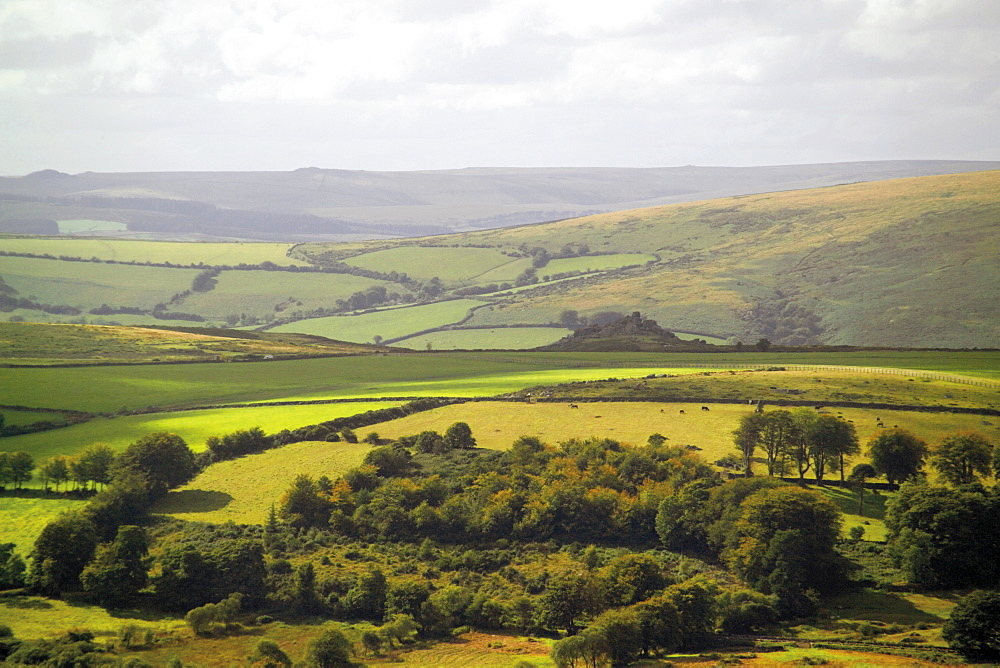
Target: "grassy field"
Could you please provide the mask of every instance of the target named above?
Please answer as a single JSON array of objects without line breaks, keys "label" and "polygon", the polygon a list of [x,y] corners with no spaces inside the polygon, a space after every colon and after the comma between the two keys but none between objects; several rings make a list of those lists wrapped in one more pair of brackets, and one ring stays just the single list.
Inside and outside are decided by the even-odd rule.
[{"label": "grassy field", "polygon": [[121,628],[128,626],[151,630],[160,633],[179,632],[186,627],[183,619],[164,615],[147,615],[127,610],[110,611],[98,606],[72,600],[64,600],[27,596],[0,597],[0,619],[12,628],[17,639],[35,639],[59,636],[71,629],[85,628],[93,632],[99,641],[104,641],[116,635]]},{"label": "grassy field", "polygon": [[[742,416],[753,411],[752,405],[713,404],[707,412],[695,405],[651,402],[606,402],[580,403],[578,409],[570,409],[566,403],[470,402],[412,415],[372,427],[384,438],[396,438],[430,429],[442,433],[453,423],[463,421],[469,424],[480,447],[505,450],[520,435],[533,435],[552,445],[571,438],[604,437],[641,446],[652,433],[659,433],[667,437],[671,445],[694,445],[702,449],[701,455],[710,463],[728,454],[736,454],[732,434]],[[962,429],[972,429],[983,432],[995,442],[1000,441],[1000,425],[983,425],[981,416],[934,413],[845,408],[834,411],[853,421],[863,447],[881,431],[876,425],[876,417],[882,417],[886,424],[908,429],[933,444],[946,435]],[[758,472],[766,471],[762,459],[754,466]]]},{"label": "grassy field", "polygon": [[[124,262],[137,262],[220,265],[257,264],[268,262],[281,266],[306,266],[308,262],[288,257],[287,252],[294,244],[289,243],[243,242],[178,242],[102,239],[7,238],[0,238],[0,250],[13,252],[85,258],[94,258]],[[75,231],[86,231],[88,224],[108,223],[104,221],[81,220],[77,221],[60,221],[60,231],[65,234]],[[72,224],[76,229],[63,230],[63,224]]]},{"label": "grassy field", "polygon": [[158,329],[64,324],[0,323],[0,356],[6,364],[29,365],[67,363],[136,363],[160,361],[203,361],[217,358],[225,360],[247,356],[297,356],[371,353],[371,348],[291,334],[251,333],[232,337],[233,331],[204,329],[199,332],[184,332]]},{"label": "grassy field", "polygon": [[189,289],[199,270],[64,261],[16,257],[1,257],[0,272],[6,284],[18,292],[18,297],[26,297],[41,303],[54,304],[68,304],[84,310],[107,304],[115,306],[125,305],[149,310],[155,305],[169,300],[172,294]]},{"label": "grassy field", "polygon": [[268,433],[300,427],[376,409],[399,405],[399,402],[345,402],[345,403],[218,409],[168,412],[95,419],[88,422],[56,430],[0,439],[0,449],[11,451],[23,450],[31,453],[37,461],[57,455],[71,455],[96,442],[105,443],[117,450],[123,449],[136,440],[150,433],[163,431],[178,433],[194,451],[203,451],[207,437],[258,426]]},{"label": "grassy field", "polygon": [[262,524],[266,521],[271,505],[279,502],[282,495],[298,474],[307,474],[315,478],[323,474],[334,480],[349,469],[358,466],[372,446],[364,443],[354,444],[343,442],[301,442],[257,454],[215,464],[209,467],[188,484],[168,493],[153,509],[154,513],[171,515],[184,520],[220,523],[231,521],[240,524]]},{"label": "grassy field", "polygon": [[[446,283],[458,283],[471,280],[492,269],[506,265],[515,259],[496,250],[480,248],[429,247],[408,245],[402,247],[362,254],[346,259],[345,263],[349,265],[382,272],[396,271],[421,280],[427,280],[436,276]],[[504,274],[504,280],[513,280],[519,272],[511,270]]]},{"label": "grassy field", "polygon": [[[18,546],[17,551],[26,558],[36,538],[47,523],[63,512],[82,508],[87,501],[58,498],[22,498],[0,493],[0,543],[13,542]],[[0,596],[0,606],[4,599]],[[0,614],[0,620],[4,615]]]},{"label": "grassy field", "polygon": [[457,322],[464,318],[469,309],[484,303],[473,299],[460,299],[411,307],[390,309],[353,316],[336,316],[303,320],[275,327],[269,331],[282,332],[295,332],[322,336],[342,341],[369,342],[377,335],[385,339],[392,339]]},{"label": "grassy field", "polygon": [[[86,219],[57,220],[60,234],[71,234],[101,232],[122,232],[127,230],[127,224],[114,221]],[[20,251],[23,252],[33,252],[31,251]]]},{"label": "grassy field", "polygon": [[537,272],[542,276],[575,271],[585,272],[600,271],[633,265],[639,265],[656,260],[656,256],[642,253],[617,253],[619,254],[598,255],[553,259]]},{"label": "grassy field", "polygon": [[429,343],[432,350],[467,349],[527,349],[550,344],[571,333],[570,329],[554,327],[519,327],[512,328],[449,330],[425,334],[396,341],[393,345],[418,350],[428,348]]}]

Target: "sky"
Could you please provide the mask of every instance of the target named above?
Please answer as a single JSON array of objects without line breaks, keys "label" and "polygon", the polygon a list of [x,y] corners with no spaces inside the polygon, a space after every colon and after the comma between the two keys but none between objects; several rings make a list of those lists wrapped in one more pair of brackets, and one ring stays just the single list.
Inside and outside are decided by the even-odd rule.
[{"label": "sky", "polygon": [[289,170],[304,167],[395,171],[490,166],[529,167],[552,166],[662,167],[691,164],[741,166],[895,159],[1000,160],[1000,0],[987,0],[157,0],[0,0],[0,175],[19,175],[46,168],[67,171]]}]

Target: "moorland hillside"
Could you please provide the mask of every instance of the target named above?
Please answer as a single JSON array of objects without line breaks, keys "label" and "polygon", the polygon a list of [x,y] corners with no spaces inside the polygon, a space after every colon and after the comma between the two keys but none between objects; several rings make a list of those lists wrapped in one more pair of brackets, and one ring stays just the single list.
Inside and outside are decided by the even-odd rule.
[{"label": "moorland hillside", "polygon": [[411,172],[378,172],[309,168],[286,172],[63,173],[49,169],[17,178],[0,178],[0,232],[43,234],[83,234],[152,239],[215,240],[340,241],[363,238],[410,237],[556,220],[589,214],[741,194],[817,187],[854,182],[1000,168],[1000,163],[961,161],[885,161],[760,167],[681,167],[638,169],[582,168],[484,168]]}]

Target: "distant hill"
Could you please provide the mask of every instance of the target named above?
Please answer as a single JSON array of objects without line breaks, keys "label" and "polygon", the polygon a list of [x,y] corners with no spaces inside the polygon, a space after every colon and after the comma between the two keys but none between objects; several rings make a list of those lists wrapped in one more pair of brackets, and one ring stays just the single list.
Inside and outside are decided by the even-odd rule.
[{"label": "distant hill", "polygon": [[760,167],[578,168],[483,168],[412,172],[377,172],[308,168],[287,172],[63,173],[48,169],[17,178],[0,178],[0,232],[46,234],[67,233],[150,239],[209,240],[339,241],[415,236],[504,227],[576,217],[589,214],[754,193],[781,191],[916,176],[1000,169],[1000,162],[940,161],[885,161]]}]

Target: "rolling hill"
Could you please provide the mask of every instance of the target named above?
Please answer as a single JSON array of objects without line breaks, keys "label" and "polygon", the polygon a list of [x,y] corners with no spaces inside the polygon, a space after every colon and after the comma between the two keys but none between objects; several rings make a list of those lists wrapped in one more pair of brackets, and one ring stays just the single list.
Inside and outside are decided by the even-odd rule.
[{"label": "rolling hill", "polygon": [[1000,240],[1000,171],[983,171],[868,182],[723,198],[614,212],[547,223],[418,238],[278,245],[175,243],[32,237],[0,239],[0,309],[16,320],[120,325],[153,324],[254,327],[362,343],[374,341],[411,348],[526,348],[551,344],[578,327],[608,323],[636,311],[683,338],[752,343],[763,337],[777,344],[973,348],[1000,348]]},{"label": "rolling hill", "polygon": [[556,220],[589,214],[744,194],[819,187],[845,183],[1000,168],[997,162],[943,161],[887,161],[759,167],[581,168],[483,168],[412,172],[377,172],[308,168],[287,172],[63,173],[48,169],[18,178],[0,178],[0,233],[96,235],[150,239],[203,240],[341,241],[393,237],[410,237]]}]

